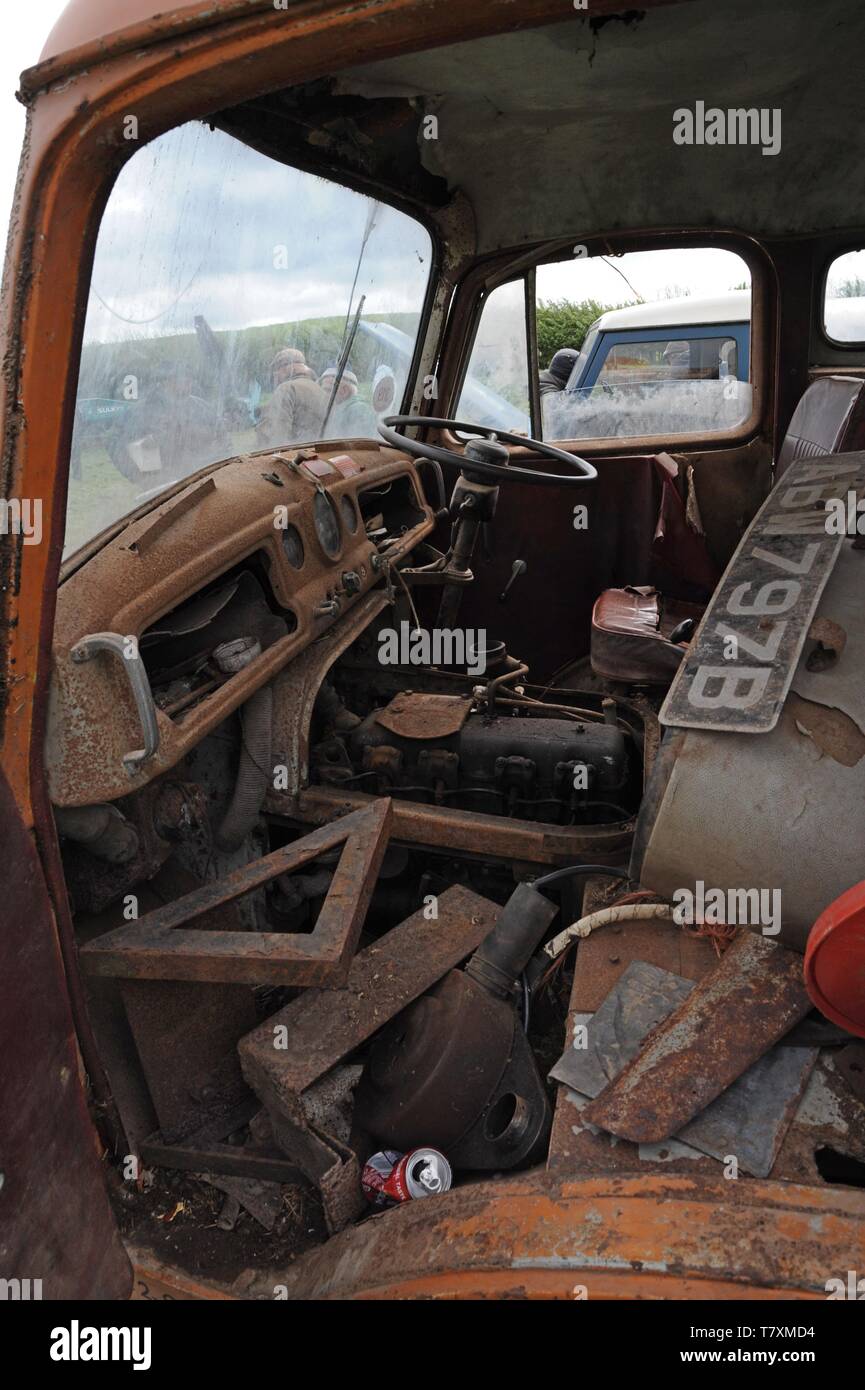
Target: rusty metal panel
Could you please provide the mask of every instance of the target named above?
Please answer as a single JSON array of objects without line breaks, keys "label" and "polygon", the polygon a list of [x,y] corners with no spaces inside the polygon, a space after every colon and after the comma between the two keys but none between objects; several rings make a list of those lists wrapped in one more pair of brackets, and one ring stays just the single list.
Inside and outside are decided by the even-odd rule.
[{"label": "rusty metal panel", "polygon": [[641,1052],[585,1111],[585,1119],[624,1138],[643,1143],[657,1142],[676,1134],[812,1008],[802,977],[801,956],[749,931],[741,931],[714,971],[695,986],[688,998],[657,1028]]},{"label": "rusty metal panel", "polygon": [[[345,979],[387,845],[390,827],[390,800],[383,798],[227,875],[88,943],[81,951],[82,964],[89,973],[136,979],[158,979],[257,984],[317,984]],[[178,928],[256,889],[281,874],[297,868],[344,842],[344,849],[312,934],[187,930]]]},{"label": "rusty metal panel", "polygon": [[[673,922],[656,921],[648,922],[622,920],[601,928],[578,944],[570,1009],[585,1013],[595,1013],[631,962],[640,960],[695,982],[717,965],[718,958],[707,938],[699,937]],[[621,895],[621,883],[616,883],[615,894]]]},{"label": "rusty metal panel", "polygon": [[0,1010],[0,1129],[4,1178],[0,1191],[0,1278],[41,1281],[41,1292],[32,1296],[51,1300],[124,1298],[131,1288],[132,1272],[117,1232],[100,1168],[96,1136],[87,1112],[78,1053],[51,907],[35,850],[12,799],[4,773],[0,772],[0,858],[9,871],[5,874],[0,956],[2,1003]]},{"label": "rusty metal panel", "polygon": [[[263,1099],[281,1095],[293,1111],[295,1098],[478,947],[498,920],[499,906],[457,884],[438,896],[438,918],[428,920],[422,908],[355,957],[343,989],[308,990],[241,1040],[239,1047],[244,1074]],[[274,1046],[275,1027],[287,1028],[288,1050],[279,1050]]]},{"label": "rusty metal panel", "polygon": [[362,1223],[301,1258],[287,1271],[259,1273],[245,1291],[248,1297],[271,1297],[274,1283],[288,1283],[288,1298],[548,1298],[574,1301],[576,1284],[584,1286],[588,1300],[645,1298],[722,1299],[811,1297],[825,1299],[827,1271],[865,1268],[865,1192],[755,1180],[736,1182],[680,1175],[600,1176],[576,1179],[535,1172],[505,1181],[467,1185],[440,1196],[404,1204]]}]

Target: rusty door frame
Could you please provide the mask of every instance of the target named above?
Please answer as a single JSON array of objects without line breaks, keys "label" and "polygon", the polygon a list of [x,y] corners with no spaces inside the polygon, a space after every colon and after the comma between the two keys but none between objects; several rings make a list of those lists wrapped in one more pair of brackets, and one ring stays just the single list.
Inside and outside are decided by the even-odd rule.
[{"label": "rusty door frame", "polygon": [[10,870],[5,876],[0,961],[3,994],[0,1012],[0,1126],[3,1172],[0,1187],[0,1279],[39,1285],[35,1297],[53,1300],[73,1298],[98,1299],[126,1297],[132,1286],[132,1270],[120,1239],[105,1187],[97,1138],[89,1116],[73,1020],[41,864],[0,769],[0,854]]}]

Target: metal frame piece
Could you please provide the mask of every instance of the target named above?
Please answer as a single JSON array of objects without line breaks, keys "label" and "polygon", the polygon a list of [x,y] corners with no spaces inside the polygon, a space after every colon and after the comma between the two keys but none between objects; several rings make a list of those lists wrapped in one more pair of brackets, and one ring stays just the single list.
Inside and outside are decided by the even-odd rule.
[{"label": "metal frame piece", "polygon": [[[343,984],[346,978],[389,838],[391,822],[391,801],[384,798],[339,819],[233,872],[98,938],[81,948],[81,963],[87,973],[121,978],[280,985]],[[189,923],[302,866],[342,844],[344,848],[312,934],[189,929]]]},{"label": "metal frame piece", "polygon": [[499,906],[457,884],[438,897],[436,917],[427,917],[427,909],[419,910],[355,957],[344,988],[306,991],[245,1036],[238,1047],[243,1074],[268,1110],[274,1135],[283,1151],[319,1189],[329,1230],[338,1231],[363,1210],[358,1158],[352,1150],[312,1125],[303,1095],[321,1078],[479,946],[499,919]]}]

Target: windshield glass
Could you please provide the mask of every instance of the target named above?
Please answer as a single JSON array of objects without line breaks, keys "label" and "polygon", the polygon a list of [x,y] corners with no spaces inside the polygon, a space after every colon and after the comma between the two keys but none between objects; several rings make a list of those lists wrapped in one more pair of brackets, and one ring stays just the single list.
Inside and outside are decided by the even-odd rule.
[{"label": "windshield glass", "polygon": [[[431,269],[431,240],[425,229],[407,215],[344,187],[274,161],[226,134],[196,123],[172,131],[139,151],[123,169],[114,187],[101,222],[87,308],[74,426],[65,549],[68,553],[160,491],[208,464],[251,450],[335,438],[373,437],[380,416],[400,410]],[[344,367],[336,391],[336,368]]]}]

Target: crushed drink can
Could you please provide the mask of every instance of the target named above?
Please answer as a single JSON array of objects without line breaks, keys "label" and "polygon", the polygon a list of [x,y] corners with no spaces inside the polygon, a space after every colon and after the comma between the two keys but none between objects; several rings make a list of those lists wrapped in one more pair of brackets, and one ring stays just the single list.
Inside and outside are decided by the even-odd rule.
[{"label": "crushed drink can", "polygon": [[403,1154],[389,1150],[380,1151],[371,1156],[364,1166],[361,1178],[364,1195],[373,1206],[386,1207],[417,1198],[439,1195],[449,1190],[452,1184],[452,1172],[449,1162],[442,1153],[432,1148],[418,1148]]}]

